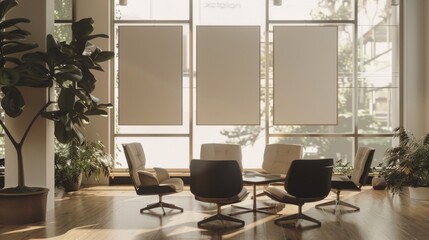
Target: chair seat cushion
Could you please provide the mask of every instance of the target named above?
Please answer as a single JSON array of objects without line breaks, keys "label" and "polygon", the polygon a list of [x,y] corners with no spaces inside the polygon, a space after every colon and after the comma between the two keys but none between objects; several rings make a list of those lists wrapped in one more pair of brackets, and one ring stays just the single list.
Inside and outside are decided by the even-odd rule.
[{"label": "chair seat cushion", "polygon": [[159,183],[162,184],[169,185],[171,187],[177,192],[179,192],[183,191],[184,185],[184,183],[182,179],[180,178],[169,178]]},{"label": "chair seat cushion", "polygon": [[196,200],[204,202],[214,203],[222,205],[225,205],[239,202],[246,198],[249,193],[247,189],[243,188],[240,193],[231,197],[227,198],[212,198],[196,196],[195,197]]},{"label": "chair seat cushion", "polygon": [[351,179],[346,176],[333,176],[332,179],[331,184],[331,188],[334,189],[341,190],[356,191],[360,191],[360,189]]},{"label": "chair seat cushion", "polygon": [[277,201],[285,203],[289,203],[297,205],[307,202],[313,202],[321,200],[325,198],[326,196],[321,197],[309,198],[301,198],[293,196],[288,193],[282,188],[271,186],[269,186],[269,187],[265,189],[265,193],[272,198]]}]

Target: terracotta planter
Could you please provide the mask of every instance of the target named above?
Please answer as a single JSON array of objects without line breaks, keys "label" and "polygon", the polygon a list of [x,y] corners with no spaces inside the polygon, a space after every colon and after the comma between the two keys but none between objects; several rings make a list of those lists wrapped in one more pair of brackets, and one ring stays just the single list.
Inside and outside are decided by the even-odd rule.
[{"label": "terracotta planter", "polygon": [[412,199],[419,200],[424,200],[429,201],[429,187],[408,187],[409,193],[410,198]]},{"label": "terracotta planter", "polygon": [[0,225],[19,225],[32,223],[44,221],[46,217],[46,212],[47,196],[49,189],[45,188],[31,188],[34,189],[38,189],[37,191],[25,193],[6,193],[0,192]]}]

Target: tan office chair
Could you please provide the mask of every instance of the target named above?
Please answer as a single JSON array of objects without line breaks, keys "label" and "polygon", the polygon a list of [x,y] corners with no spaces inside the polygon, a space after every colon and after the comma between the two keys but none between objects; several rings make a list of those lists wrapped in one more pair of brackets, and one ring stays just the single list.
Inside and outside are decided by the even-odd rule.
[{"label": "tan office chair", "polygon": [[348,176],[334,176],[332,179],[332,189],[336,194],[336,199],[328,202],[316,205],[316,208],[320,209],[322,207],[327,206],[334,205],[334,214],[338,205],[340,205],[352,208],[355,211],[359,211],[361,208],[340,200],[340,195],[341,191],[361,191],[361,187],[366,183],[375,151],[376,150],[371,148],[365,147],[359,147],[356,154],[354,168],[350,179]]},{"label": "tan office chair", "polygon": [[[245,174],[268,174],[281,175],[286,176],[287,173],[293,160],[303,158],[303,149],[301,145],[295,144],[273,143],[275,144],[269,144],[265,147],[262,167],[262,171],[245,171]],[[260,192],[255,196],[260,196],[265,195],[265,192]]]},{"label": "tan office chair", "polygon": [[224,221],[228,221],[238,223],[240,227],[244,226],[245,222],[239,219],[228,216],[221,213],[221,206],[239,202],[245,199],[249,192],[243,187],[242,174],[237,161],[233,160],[201,160],[195,159],[191,161],[190,168],[190,173],[191,177],[190,188],[191,192],[195,195],[196,200],[209,203],[215,203],[217,206],[217,214],[198,222],[198,227],[203,227],[203,224],[217,220]]},{"label": "tan office chair", "polygon": [[321,222],[309,216],[302,213],[302,207],[305,203],[318,201],[324,199],[329,194],[331,187],[331,181],[333,165],[333,159],[299,159],[292,162],[287,175],[284,185],[284,190],[273,186],[267,188],[265,192],[271,199],[284,203],[288,203],[298,205],[299,209],[297,214],[286,216],[281,216],[273,221],[277,224],[287,221],[292,220],[296,228],[298,226],[301,220],[307,220],[315,223],[319,226],[321,226]]},{"label": "tan office chair", "polygon": [[264,158],[262,168],[265,173],[271,174],[286,175],[288,171],[293,160],[302,158],[303,153],[301,145],[276,143],[274,144],[270,144],[266,145],[264,153]]},{"label": "tan office chair", "polygon": [[145,170],[146,158],[142,147],[140,143],[129,143],[123,145],[124,150],[129,169],[129,172],[134,185],[135,190],[138,195],[158,195],[160,200],[156,203],[150,204],[140,210],[140,214],[147,210],[160,207],[165,215],[165,208],[177,209],[183,212],[183,208],[178,207],[172,204],[166,203],[162,201],[162,196],[180,192],[183,190],[184,182],[179,178],[171,178],[166,170],[161,168],[154,168],[156,175],[153,174]]},{"label": "tan office chair", "polygon": [[242,157],[241,146],[237,144],[215,143],[206,143],[201,145],[200,158],[200,159],[205,160],[236,160],[238,163],[241,170],[242,168]]}]

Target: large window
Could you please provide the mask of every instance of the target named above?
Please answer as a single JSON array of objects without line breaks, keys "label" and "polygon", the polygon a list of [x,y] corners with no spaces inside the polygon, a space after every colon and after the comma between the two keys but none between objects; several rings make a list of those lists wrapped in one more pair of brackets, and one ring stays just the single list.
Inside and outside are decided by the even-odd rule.
[{"label": "large window", "polygon": [[[332,157],[336,160],[353,163],[355,150],[360,146],[368,146],[377,148],[373,166],[381,162],[385,149],[391,145],[392,128],[400,125],[399,52],[399,6],[388,0],[371,0],[365,1],[343,0],[284,0],[280,6],[269,0],[128,0],[126,5],[121,5],[116,0],[114,6],[115,51],[117,57],[115,61],[115,121],[114,132],[115,156],[119,169],[127,166],[122,149],[121,144],[127,142],[142,142],[147,158],[147,167],[157,166],[173,169],[189,169],[189,159],[199,158],[201,143],[220,142],[237,143],[243,146],[243,168],[261,168],[264,148],[266,144],[279,142],[298,143],[303,145],[305,157]],[[276,26],[334,26],[338,31],[338,76],[337,91],[338,117],[336,125],[275,125],[273,119],[273,65],[273,32]],[[118,119],[121,81],[139,81],[139,79],[121,79],[121,44],[120,27],[156,26],[179,26],[182,30],[182,97],[181,102],[182,120],[180,124],[172,125],[163,124],[143,125],[120,125]],[[199,73],[198,62],[198,28],[204,26],[214,26],[255,27],[259,28],[259,107],[260,111],[259,124],[198,125],[197,115]],[[242,84],[241,88],[246,92],[246,84]],[[127,47],[139,48],[137,45]]]}]

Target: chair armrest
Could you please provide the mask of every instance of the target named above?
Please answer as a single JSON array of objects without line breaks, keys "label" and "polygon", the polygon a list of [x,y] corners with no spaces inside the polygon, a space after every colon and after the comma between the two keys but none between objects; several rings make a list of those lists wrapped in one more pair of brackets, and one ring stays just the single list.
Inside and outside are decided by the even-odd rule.
[{"label": "chair armrest", "polygon": [[154,171],[155,170],[158,181],[161,182],[165,181],[165,180],[170,178],[169,174],[166,169],[154,167]]},{"label": "chair armrest", "polygon": [[141,184],[141,186],[155,186],[159,185],[159,182],[156,176],[151,173],[147,171],[140,170],[139,172],[138,170],[138,174]]}]

